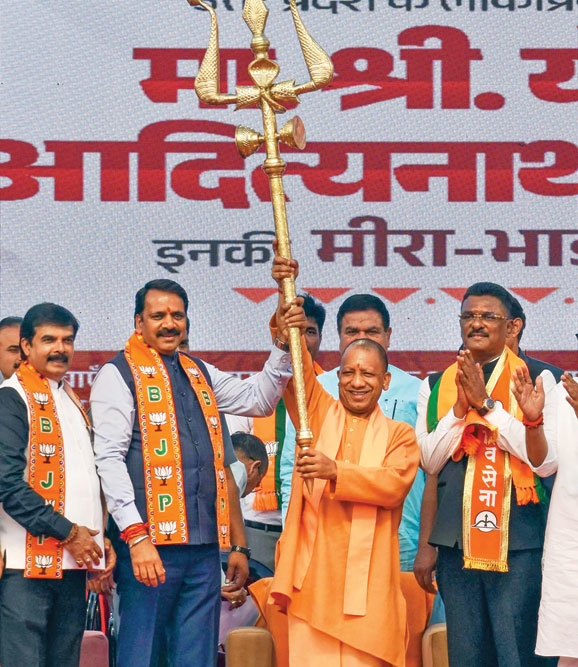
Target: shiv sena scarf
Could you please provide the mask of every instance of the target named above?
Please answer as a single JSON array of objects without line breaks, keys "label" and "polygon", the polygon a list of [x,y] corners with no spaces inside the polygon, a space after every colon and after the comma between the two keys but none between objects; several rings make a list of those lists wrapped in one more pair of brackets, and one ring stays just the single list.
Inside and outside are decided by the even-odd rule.
[{"label": "shiv sena scarf", "polygon": [[[176,414],[170,380],[164,364],[158,353],[144,341],[141,335],[134,333],[126,344],[124,353],[134,379],[139,423],[141,432],[149,532],[153,544],[171,545],[188,543],[188,533],[181,453]],[[178,357],[202,410],[213,449],[217,494],[217,519],[219,544],[222,549],[230,547],[230,532],[227,484],[224,466],[224,449],[220,417],[213,391],[200,368],[189,356],[179,353]]]},{"label": "shiv sena scarf", "polygon": [[[539,492],[541,488],[528,464],[497,447],[498,429],[478,414],[476,410],[470,409],[466,416],[466,425],[461,441],[451,457],[455,462],[468,455],[463,497],[463,534],[464,568],[508,572],[507,555],[508,551],[509,523],[512,480],[516,491],[517,504],[522,505],[540,502]],[[499,401],[512,416],[521,421],[522,414],[510,389],[511,374],[516,367],[526,364],[507,347],[502,353],[486,385],[487,392],[494,400]],[[457,362],[445,371],[433,388],[428,402],[427,417],[428,432],[434,430],[439,420],[451,410],[457,398],[456,378]]]},{"label": "shiv sena scarf", "polygon": [[[260,485],[254,492],[253,509],[257,511],[279,510],[281,506],[281,490],[280,463],[286,432],[287,412],[282,398],[277,405],[275,412],[269,417],[253,418],[253,434],[263,442],[266,448],[269,462],[267,472]],[[322,375],[323,369],[314,361],[314,371],[316,376]]]},{"label": "shiv sena scarf", "polygon": [[[64,516],[65,504],[65,468],[64,445],[60,424],[51,388],[47,379],[35,370],[29,362],[23,362],[15,373],[24,391],[30,415],[29,432],[28,484],[37,493],[60,514]],[[59,540],[53,537],[43,535],[36,537],[27,532],[24,578],[62,579],[63,548]],[[68,384],[64,383],[65,391],[82,413],[86,423],[90,427],[89,420],[78,399]]]}]

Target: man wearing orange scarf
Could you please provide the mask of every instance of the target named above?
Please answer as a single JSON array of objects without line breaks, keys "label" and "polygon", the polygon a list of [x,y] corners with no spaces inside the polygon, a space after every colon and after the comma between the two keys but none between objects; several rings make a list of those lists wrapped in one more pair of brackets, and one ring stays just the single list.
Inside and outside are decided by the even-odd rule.
[{"label": "man wearing orange scarf", "polygon": [[[378,343],[367,338],[353,342],[344,352],[340,371],[338,401],[321,387],[314,373],[311,357],[302,341],[309,422],[314,435],[313,447],[296,455],[296,473],[285,528],[278,545],[276,568],[268,596],[262,595],[259,600],[265,618],[280,617],[279,610],[286,613],[286,623],[271,623],[277,646],[279,664],[287,664],[282,646],[287,646],[288,665],[304,667],[323,663],[324,667],[372,667],[405,664],[406,612],[400,585],[398,530],[403,503],[416,474],[419,455],[414,432],[408,425],[385,418],[377,402],[389,382],[386,353]],[[291,380],[285,394],[287,409],[293,420],[298,423],[294,388]],[[295,267],[276,256],[273,276],[279,281]],[[313,480],[313,492],[309,493],[305,482]],[[278,322],[283,318],[279,309]]]},{"label": "man wearing orange scarf", "polygon": [[170,664],[216,665],[221,582],[219,548],[228,550],[227,592],[241,589],[248,573],[248,556],[236,485],[229,465],[236,460],[219,408],[235,414],[262,416],[270,414],[281,396],[288,378],[289,359],[287,341],[282,331],[272,347],[270,356],[255,382],[244,382],[176,349],[186,333],[188,298],[186,291],[175,281],[161,279],[148,282],[135,295],[135,330],[122,351],[101,369],[90,391],[95,431],[96,461],[105,496],[114,524],[112,533],[120,555],[116,573],[120,602],[120,624],[117,661],[119,667],[149,667],[156,664],[162,647],[166,647]]},{"label": "man wearing orange scarf", "polygon": [[[438,474],[438,513],[428,542],[438,548],[437,580],[446,610],[449,655],[451,667],[523,667],[548,663],[534,655],[541,576],[541,558],[546,514],[543,488],[535,474],[547,469],[553,454],[540,461],[529,459],[525,444],[525,431],[534,424],[526,423],[510,389],[511,377],[516,368],[527,364],[505,346],[514,326],[512,297],[504,288],[493,283],[475,283],[464,294],[460,317],[463,346],[456,363],[447,369],[424,380],[419,397],[417,431],[423,468],[430,474]],[[551,372],[534,360],[527,365],[533,380],[540,375],[549,402],[556,383]]]},{"label": "man wearing orange scarf", "polygon": [[[13,375],[3,383],[0,394],[0,541],[6,564],[0,583],[0,662],[5,667],[37,666],[52,667],[74,667],[78,666],[85,621],[87,568],[96,581],[108,578],[114,566],[114,553],[103,536],[103,509],[91,442],[90,424],[78,398],[64,379],[72,362],[79,323],[70,311],[54,303],[41,303],[30,308],[22,321],[19,339],[23,361]],[[108,566],[104,570],[104,552]]]}]

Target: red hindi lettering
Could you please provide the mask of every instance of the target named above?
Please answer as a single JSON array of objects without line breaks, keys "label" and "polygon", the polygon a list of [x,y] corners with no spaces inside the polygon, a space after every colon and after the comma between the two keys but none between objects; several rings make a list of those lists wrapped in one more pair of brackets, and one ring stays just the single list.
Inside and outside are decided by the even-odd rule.
[{"label": "red hindi lettering", "polygon": [[408,28],[398,35],[398,45],[423,47],[428,39],[438,39],[441,43],[441,48],[401,48],[400,59],[406,62],[406,79],[390,76],[394,68],[394,58],[389,52],[375,48],[360,48],[342,49],[332,56],[335,69],[335,76],[330,88],[346,88],[363,85],[375,86],[374,90],[343,95],[340,107],[345,110],[406,96],[406,107],[412,109],[432,109],[434,105],[434,80],[433,69],[435,61],[441,61],[441,106],[445,109],[470,109],[470,61],[483,59],[480,49],[471,49],[468,37],[463,31],[453,27],[431,25]]},{"label": "red hindi lettering", "polygon": [[6,178],[11,181],[9,185],[0,188],[0,200],[13,201],[27,199],[36,195],[39,190],[39,183],[35,177],[36,173],[34,165],[39,155],[37,149],[31,144],[21,141],[6,139],[0,141],[0,152],[10,155],[9,160],[0,162],[0,177]]},{"label": "red hindi lettering", "polygon": [[165,141],[170,134],[187,132],[216,134],[230,138],[234,137],[235,128],[231,125],[213,121],[174,120],[157,122],[146,127],[139,133],[138,144],[139,150],[138,201],[166,201],[166,153],[194,153],[209,154],[216,157],[188,160],[176,166],[171,173],[171,186],[175,193],[184,198],[201,201],[214,200],[221,200],[225,208],[250,208],[246,192],[245,176],[237,177],[219,176],[217,186],[212,188],[202,185],[200,181],[202,173],[210,171],[244,170],[244,163],[233,142],[208,141]]},{"label": "red hindi lettering", "polygon": [[408,98],[408,108],[433,108],[433,63],[437,60],[441,61],[441,109],[466,109],[470,107],[470,62],[483,59],[480,49],[470,49],[469,39],[463,31],[452,27],[431,25],[414,27],[404,30],[398,37],[399,46],[424,46],[428,39],[439,39],[442,47],[438,49],[401,49],[399,57],[407,62],[407,80],[414,83],[414,99]]},{"label": "red hindi lettering", "polygon": [[[305,186],[309,191],[328,196],[346,196],[362,191],[364,201],[391,201],[391,156],[388,150],[388,143],[351,142],[310,142],[303,152],[284,147],[282,148],[287,164],[285,175],[290,176],[300,176]],[[332,178],[345,174],[350,167],[349,154],[360,154],[362,162],[362,175],[360,179],[350,182],[337,182]],[[270,194],[267,179],[262,169],[258,168],[252,172],[252,185],[260,201],[270,201]],[[291,154],[315,153],[319,156],[318,164],[314,166],[289,158]],[[286,192],[290,193],[290,186],[286,185]]]},{"label": "red hindi lettering", "polygon": [[412,143],[400,144],[394,152],[415,153],[445,153],[449,156],[446,164],[419,164],[398,166],[394,170],[395,177],[404,190],[412,192],[429,192],[430,179],[438,177],[448,178],[448,202],[477,202],[477,154],[484,153],[486,160],[485,174],[486,178],[485,197],[486,201],[513,201],[513,155],[520,150],[520,144],[513,142],[430,142]]},{"label": "red hindi lettering", "polygon": [[[194,90],[195,77],[178,76],[178,61],[194,61],[200,64],[205,54],[205,49],[185,48],[134,48],[133,53],[134,60],[150,60],[150,73],[149,78],[141,80],[140,84],[145,95],[152,101],[156,103],[177,103],[179,90]],[[250,50],[232,48],[230,49],[221,49],[219,53],[219,69],[220,91],[227,91],[227,84],[229,63],[235,63],[237,85],[254,85],[248,74],[248,66],[254,57]],[[275,49],[270,49],[270,57],[275,60]],[[211,108],[214,106],[200,103],[201,108]]]},{"label": "red hindi lettering", "polygon": [[552,179],[565,177],[574,174],[578,171],[578,146],[562,140],[554,140],[550,141],[536,141],[523,146],[520,153],[522,162],[544,162],[549,158],[553,163],[549,165],[534,167],[523,167],[519,169],[518,178],[523,188],[529,192],[544,196],[574,196],[578,194],[578,182],[569,183],[565,182],[552,182]]},{"label": "red hindi lettering", "polygon": [[545,60],[546,70],[540,73],[533,73],[529,75],[529,87],[534,96],[545,101],[559,103],[569,103],[578,101],[578,88],[561,88],[559,84],[570,80],[574,77],[576,69],[575,63],[578,59],[578,49],[550,48],[529,48],[520,50],[520,56],[522,60]]}]

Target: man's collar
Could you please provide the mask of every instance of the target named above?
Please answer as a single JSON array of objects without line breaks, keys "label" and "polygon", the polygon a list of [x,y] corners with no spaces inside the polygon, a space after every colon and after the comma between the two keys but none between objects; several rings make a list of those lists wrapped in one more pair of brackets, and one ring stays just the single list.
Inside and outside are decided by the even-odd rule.
[{"label": "man's collar", "polygon": [[167,355],[159,353],[159,355],[164,362],[166,364],[164,365],[177,362],[179,353],[178,349],[171,355]]}]

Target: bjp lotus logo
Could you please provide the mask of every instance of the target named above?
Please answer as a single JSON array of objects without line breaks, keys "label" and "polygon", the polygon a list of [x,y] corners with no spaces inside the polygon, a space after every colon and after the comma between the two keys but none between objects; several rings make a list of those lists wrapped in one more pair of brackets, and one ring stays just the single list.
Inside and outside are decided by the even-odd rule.
[{"label": "bjp lotus logo", "polygon": [[44,464],[50,464],[51,457],[55,456],[56,450],[56,446],[53,444],[47,444],[43,443],[39,445],[39,450],[41,455],[45,457]]},{"label": "bjp lotus logo", "polygon": [[49,403],[49,397],[47,393],[39,392],[33,392],[33,396],[36,403],[37,403],[41,406],[39,410],[43,411],[45,410],[44,406]]},{"label": "bjp lotus logo", "polygon": [[224,488],[225,480],[225,474],[223,470],[219,469],[217,472],[217,474],[221,488]]},{"label": "bjp lotus logo", "polygon": [[55,499],[50,499],[46,498],[45,501],[45,505],[49,505],[55,508]]},{"label": "bjp lotus logo", "polygon": [[157,373],[157,371],[156,367],[152,366],[139,366],[139,370],[144,374],[148,376],[147,377],[152,379]]},{"label": "bjp lotus logo", "polygon": [[156,431],[160,432],[162,425],[167,424],[167,414],[163,412],[156,413],[150,413],[149,417],[149,421],[151,425],[156,426]]},{"label": "bjp lotus logo", "polygon": [[199,372],[196,367],[195,369],[194,367],[188,369],[188,372],[196,379],[197,383],[201,383],[201,377]]},{"label": "bjp lotus logo", "polygon": [[158,529],[160,533],[164,534],[166,541],[171,541],[171,535],[177,532],[176,521],[161,521],[158,525]]},{"label": "bjp lotus logo", "polygon": [[53,560],[54,560],[53,556],[47,555],[35,555],[35,566],[40,569],[40,575],[45,575],[47,570],[53,566]]},{"label": "bjp lotus logo", "polygon": [[217,417],[213,416],[209,417],[208,420],[210,427],[212,427],[216,435],[219,425],[219,421]]},{"label": "bjp lotus logo", "polygon": [[161,486],[167,486],[167,479],[173,478],[172,466],[157,466],[154,468],[155,478],[161,480]]}]

